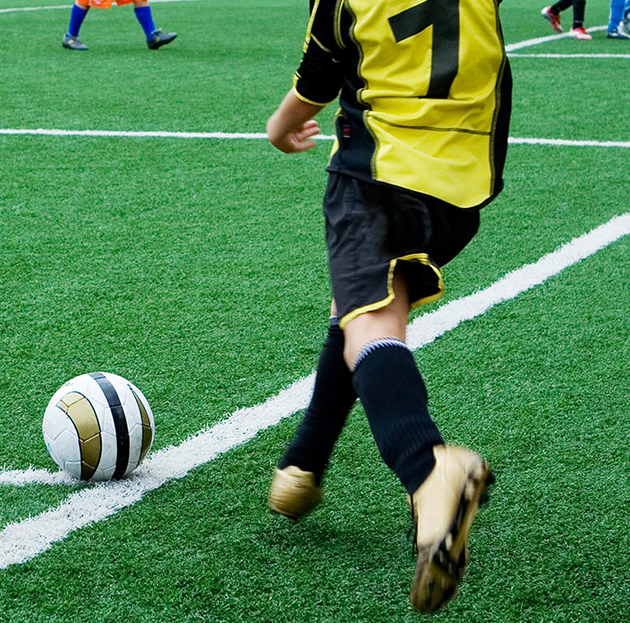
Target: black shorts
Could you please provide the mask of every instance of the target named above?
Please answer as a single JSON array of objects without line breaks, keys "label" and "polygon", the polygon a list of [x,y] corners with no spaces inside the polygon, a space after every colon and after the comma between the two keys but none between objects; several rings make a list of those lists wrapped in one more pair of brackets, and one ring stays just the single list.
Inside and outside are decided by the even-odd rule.
[{"label": "black shorts", "polygon": [[338,173],[330,173],[323,206],[326,223],[326,232],[332,288],[341,327],[360,314],[384,307],[394,299],[392,281],[395,270],[404,271],[412,307],[435,300],[443,294],[442,267],[459,253],[475,235],[479,226],[479,211],[459,209],[435,200],[391,186],[370,183]]}]

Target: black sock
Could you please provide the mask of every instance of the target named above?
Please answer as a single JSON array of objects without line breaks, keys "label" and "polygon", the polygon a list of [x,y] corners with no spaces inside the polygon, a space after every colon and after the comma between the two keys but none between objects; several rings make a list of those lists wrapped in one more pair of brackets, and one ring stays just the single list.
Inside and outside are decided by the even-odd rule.
[{"label": "black sock", "polygon": [[344,345],[344,334],[334,319],[329,328],[327,337],[322,349],[317,369],[313,395],[295,437],[288,447],[279,465],[281,469],[289,465],[294,465],[305,471],[313,472],[319,482],[324,472],[336,441],[345,423],[347,416],[357,397],[356,393],[352,385],[352,375],[345,363],[343,355]]},{"label": "black sock", "polygon": [[555,15],[559,15],[561,11],[565,10],[573,4],[573,0],[561,0],[550,7],[550,12]]},{"label": "black sock", "polygon": [[410,495],[421,485],[434,467],[433,446],[443,444],[442,437],[428,413],[426,388],[411,353],[403,342],[392,340],[378,340],[368,345],[358,357],[353,379],[353,383],[365,410],[374,437],[383,460],[397,475]]},{"label": "black sock", "polygon": [[585,18],[585,8],[586,0],[574,0],[573,5],[573,28],[583,27]]}]

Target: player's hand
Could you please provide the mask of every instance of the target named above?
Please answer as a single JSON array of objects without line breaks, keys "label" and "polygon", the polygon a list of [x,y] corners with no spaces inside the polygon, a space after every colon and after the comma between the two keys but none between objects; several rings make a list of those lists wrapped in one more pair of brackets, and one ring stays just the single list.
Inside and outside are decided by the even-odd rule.
[{"label": "player's hand", "polygon": [[270,142],[278,149],[285,153],[296,153],[306,151],[315,147],[316,143],[312,138],[320,133],[320,129],[316,120],[312,119],[305,122],[295,130],[283,133],[275,131],[273,116],[267,126],[267,131]]}]

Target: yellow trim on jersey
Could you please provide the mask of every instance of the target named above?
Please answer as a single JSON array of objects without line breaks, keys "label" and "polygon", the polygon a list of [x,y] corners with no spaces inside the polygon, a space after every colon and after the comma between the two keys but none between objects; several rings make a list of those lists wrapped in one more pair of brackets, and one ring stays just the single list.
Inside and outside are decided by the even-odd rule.
[{"label": "yellow trim on jersey", "polygon": [[350,321],[363,314],[383,308],[390,304],[395,298],[395,293],[393,289],[393,279],[396,265],[398,261],[415,261],[431,268],[435,273],[437,277],[439,290],[436,294],[421,298],[411,302],[411,308],[413,309],[421,305],[435,301],[442,297],[444,293],[444,285],[441,270],[432,262],[426,253],[415,253],[390,260],[387,283],[388,297],[376,302],[356,309],[343,316],[338,324],[343,330]]},{"label": "yellow trim on jersey", "polygon": [[324,51],[332,55],[332,51],[325,46],[319,41],[315,35],[311,33],[311,39]]},{"label": "yellow trim on jersey", "polygon": [[332,100],[326,103],[316,102],[305,97],[300,94],[297,89],[297,81],[299,77],[296,73],[294,80],[293,91],[297,98],[306,103],[320,107],[324,107],[336,100]]},{"label": "yellow trim on jersey", "polygon": [[315,2],[311,13],[303,46],[303,53],[306,53],[310,42],[311,36],[311,32],[314,21],[318,8],[320,0],[315,0]]},{"label": "yellow trim on jersey", "polygon": [[340,49],[345,49],[346,47],[343,41],[341,30],[341,18],[342,10],[344,6],[344,0],[338,0],[335,8],[334,27],[334,32],[335,40],[337,44]]},{"label": "yellow trim on jersey", "polygon": [[[329,157],[329,165],[334,155],[339,149],[339,140],[335,131],[335,136],[332,147]],[[337,126],[337,121],[338,117],[343,116],[343,112],[341,108],[338,108],[334,116],[333,121],[333,127],[336,128]]]},{"label": "yellow trim on jersey", "polygon": [[[495,114],[493,119],[490,149],[490,153],[494,155],[495,147],[495,135],[498,118],[497,114],[502,104],[501,97],[501,89],[497,87],[496,92]],[[508,62],[508,58],[505,54],[499,73],[498,84],[501,84],[504,78],[505,69]],[[496,176],[494,157],[491,160],[492,186],[494,187]]]}]

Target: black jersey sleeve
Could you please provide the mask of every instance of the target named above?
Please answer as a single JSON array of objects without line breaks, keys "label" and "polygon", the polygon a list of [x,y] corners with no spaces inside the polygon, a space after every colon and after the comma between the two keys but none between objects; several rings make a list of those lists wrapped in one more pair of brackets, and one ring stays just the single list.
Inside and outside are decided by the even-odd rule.
[{"label": "black jersey sleeve", "polygon": [[295,91],[300,98],[310,103],[321,105],[326,105],[336,99],[343,84],[343,50],[337,27],[340,12],[342,8],[342,0],[314,0],[303,49],[304,53],[301,63],[295,75],[294,82]]}]

